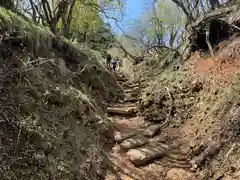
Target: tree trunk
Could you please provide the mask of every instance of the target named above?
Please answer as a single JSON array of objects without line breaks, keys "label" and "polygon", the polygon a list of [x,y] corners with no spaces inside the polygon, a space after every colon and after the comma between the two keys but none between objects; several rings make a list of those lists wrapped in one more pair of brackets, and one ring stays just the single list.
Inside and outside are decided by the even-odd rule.
[{"label": "tree trunk", "polygon": [[33,0],[29,0],[31,6],[32,12],[32,18],[34,22],[37,22],[36,15],[36,10],[34,5]]},{"label": "tree trunk", "polygon": [[14,5],[13,0],[0,0],[0,6],[1,6],[9,10],[14,10]]},{"label": "tree trunk", "polygon": [[208,46],[211,56],[214,57],[214,54],[212,46],[209,40],[210,34],[210,24],[211,26],[210,22],[208,22],[206,30],[206,42]]},{"label": "tree trunk", "polygon": [[209,0],[211,7],[211,9],[215,9],[219,7],[220,6],[220,2],[219,4],[218,0]]},{"label": "tree trunk", "polygon": [[180,1],[178,0],[171,0],[179,7],[180,7],[186,16],[188,20],[188,21],[192,20],[192,18],[191,13],[190,13],[182,2],[181,0]]}]

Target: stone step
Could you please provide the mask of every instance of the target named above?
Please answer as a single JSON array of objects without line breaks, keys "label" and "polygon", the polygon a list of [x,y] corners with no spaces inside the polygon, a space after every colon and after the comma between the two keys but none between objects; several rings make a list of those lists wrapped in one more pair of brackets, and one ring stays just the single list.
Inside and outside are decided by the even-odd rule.
[{"label": "stone step", "polygon": [[127,82],[127,79],[120,76],[114,76],[116,77],[118,82]]},{"label": "stone step", "polygon": [[151,162],[152,161],[156,160],[155,159],[163,157],[165,155],[169,148],[167,145],[160,143],[153,145],[150,144],[145,147],[134,149],[129,150],[127,153],[128,156],[131,162],[136,166],[144,165]]},{"label": "stone step", "polygon": [[136,134],[140,133],[136,131],[126,131],[122,132],[118,131],[114,131],[114,138],[117,143],[120,143],[125,140],[134,136],[136,136]]},{"label": "stone step", "polygon": [[151,137],[155,136],[158,132],[160,130],[161,126],[160,124],[154,124],[152,125],[151,125],[145,129],[143,133],[145,135],[143,136],[150,137]]},{"label": "stone step", "polygon": [[129,95],[127,96],[125,96],[124,99],[125,102],[137,102],[138,101],[138,97],[133,97]]},{"label": "stone step", "polygon": [[115,104],[109,104],[108,107],[116,107],[120,108],[131,107],[135,107],[136,105],[136,103],[117,103]]},{"label": "stone step", "polygon": [[136,114],[137,110],[138,110],[137,106],[114,106],[116,107],[112,106],[114,107],[108,107],[107,109],[107,113],[117,114],[122,115],[131,115]]},{"label": "stone step", "polygon": [[139,86],[141,85],[137,83],[135,84],[129,84],[128,86],[131,88],[141,87]]},{"label": "stone step", "polygon": [[140,136],[135,136],[125,140],[120,144],[120,146],[123,150],[127,150],[140,147],[148,143],[148,139],[146,137],[139,135]]},{"label": "stone step", "polygon": [[139,93],[134,91],[130,92],[126,92],[128,93],[124,92],[124,96],[127,97],[128,96],[135,97],[139,96]]},{"label": "stone step", "polygon": [[123,86],[127,88],[131,88],[140,87],[140,85],[138,84],[131,84],[123,81],[119,81],[118,83]]},{"label": "stone step", "polygon": [[171,168],[166,174],[166,179],[169,180],[191,180],[196,179],[196,178],[195,174],[191,172],[181,168]]},{"label": "stone step", "polygon": [[120,82],[126,82],[129,80],[127,79],[123,76],[117,73],[114,73],[114,75],[117,81]]},{"label": "stone step", "polygon": [[140,88],[139,87],[136,87],[132,88],[124,90],[124,93],[130,93],[135,92],[139,93],[140,92]]}]

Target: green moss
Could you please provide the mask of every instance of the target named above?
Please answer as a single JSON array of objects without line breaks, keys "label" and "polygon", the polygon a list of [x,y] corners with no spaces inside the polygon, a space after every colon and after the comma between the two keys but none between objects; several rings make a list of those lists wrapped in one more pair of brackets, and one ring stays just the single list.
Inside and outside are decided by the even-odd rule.
[{"label": "green moss", "polygon": [[36,40],[40,40],[41,38],[52,37],[54,36],[52,32],[51,32],[49,28],[44,27],[40,25],[36,25],[35,23],[30,20],[27,21],[22,18],[18,16],[12,12],[2,7],[0,7],[0,23],[2,27],[4,27],[8,28],[9,32],[12,32],[13,30],[17,30],[19,34],[24,36],[28,36],[35,39]]}]

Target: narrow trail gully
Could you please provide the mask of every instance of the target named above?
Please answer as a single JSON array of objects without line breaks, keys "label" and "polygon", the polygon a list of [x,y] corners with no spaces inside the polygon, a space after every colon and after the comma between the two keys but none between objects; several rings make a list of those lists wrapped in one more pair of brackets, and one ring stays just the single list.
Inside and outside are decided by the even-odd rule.
[{"label": "narrow trail gully", "polygon": [[107,109],[109,117],[114,123],[114,138],[116,143],[109,154],[109,170],[104,180],[159,180],[163,179],[174,180],[190,180],[194,179],[194,174],[189,171],[188,156],[181,151],[178,146],[172,144],[166,141],[165,137],[161,135],[161,124],[154,124],[144,120],[144,117],[140,115],[137,103],[140,92],[140,84],[132,84],[122,81],[120,83],[125,89],[124,93],[125,95],[124,100],[118,104],[111,104]]}]

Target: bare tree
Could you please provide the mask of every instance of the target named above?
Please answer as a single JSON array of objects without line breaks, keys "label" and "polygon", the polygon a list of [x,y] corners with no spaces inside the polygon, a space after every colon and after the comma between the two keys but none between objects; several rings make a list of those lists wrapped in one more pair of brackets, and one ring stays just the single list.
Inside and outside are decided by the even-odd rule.
[{"label": "bare tree", "polygon": [[[50,5],[50,1],[46,0],[27,0],[28,2],[27,6],[25,5],[26,8],[28,6],[29,8],[24,10],[24,13],[31,15],[31,18],[36,22],[42,22],[42,24],[46,24],[49,26],[53,33],[57,34],[59,33],[67,38],[69,34],[69,27],[71,23],[73,10],[76,0],[61,0],[56,4],[56,8]],[[57,26],[58,23],[61,18],[63,27],[60,32],[58,31]]]}]

